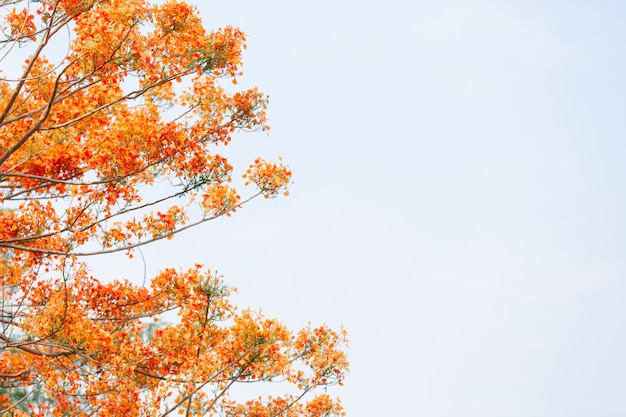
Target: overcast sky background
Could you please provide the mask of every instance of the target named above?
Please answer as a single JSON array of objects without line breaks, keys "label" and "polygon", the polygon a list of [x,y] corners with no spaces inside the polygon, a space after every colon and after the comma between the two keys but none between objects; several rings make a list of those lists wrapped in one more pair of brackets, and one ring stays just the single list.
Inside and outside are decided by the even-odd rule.
[{"label": "overcast sky background", "polygon": [[339,394],[349,416],[498,417],[626,416],[626,183],[626,41],[626,1],[522,1],[422,0],[218,1],[195,0],[209,28],[236,24],[250,36],[241,86],[257,86],[270,96],[271,135],[245,134],[227,148],[242,171],[257,155],[272,158],[282,155],[295,173],[289,198],[255,202],[229,219],[216,221],[144,250],[148,270],[202,263],[223,274],[226,282],[240,289],[234,301],[240,306],[258,308],[296,328],[311,323],[344,324],[350,334],[351,374]]}]

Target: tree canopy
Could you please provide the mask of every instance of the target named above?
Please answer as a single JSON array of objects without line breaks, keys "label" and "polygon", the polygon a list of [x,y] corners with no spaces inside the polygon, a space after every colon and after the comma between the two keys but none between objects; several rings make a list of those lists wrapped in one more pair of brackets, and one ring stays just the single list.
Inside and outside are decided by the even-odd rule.
[{"label": "tree canopy", "polygon": [[[89,267],[89,257],[122,251],[132,257],[137,248],[222,216],[229,216],[252,199],[286,194],[291,172],[285,164],[257,159],[239,174],[255,189],[241,196],[232,184],[235,168],[219,152],[240,131],[266,131],[266,97],[256,89],[230,92],[241,72],[245,35],[234,26],[206,31],[196,9],[183,1],[165,1],[154,5],[142,0],[0,0],[1,30],[0,55],[0,415],[71,416],[297,416],[342,415],[341,405],[319,388],[342,383],[347,367],[344,330],[335,331],[324,325],[291,332],[284,324],[254,311],[238,309],[227,300],[231,291],[217,275],[199,265],[186,270],[164,269],[142,286],[117,277],[94,277]],[[237,383],[275,383],[284,394],[242,400],[230,393]],[[165,316],[177,317],[171,324],[159,321]]]}]

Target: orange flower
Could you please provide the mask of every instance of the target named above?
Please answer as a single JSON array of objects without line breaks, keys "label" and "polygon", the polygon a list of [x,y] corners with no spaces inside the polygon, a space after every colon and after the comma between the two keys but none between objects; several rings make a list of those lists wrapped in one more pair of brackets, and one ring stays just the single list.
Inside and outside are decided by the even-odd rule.
[{"label": "orange flower", "polygon": [[[285,195],[292,175],[287,165],[257,159],[242,176],[260,190],[240,196],[230,180],[236,169],[219,151],[233,140],[236,131],[267,131],[266,97],[255,88],[231,93],[221,78],[240,78],[245,35],[233,26],[206,32],[196,9],[183,1],[169,0],[152,5],[143,0],[44,0],[33,3],[19,0],[0,5],[6,29],[9,55],[17,50],[11,43],[35,42],[34,55],[26,60],[19,83],[0,80],[0,296],[3,306],[0,384],[16,390],[0,397],[0,414],[42,416],[147,416],[168,414],[247,416],[322,416],[343,413],[337,400],[314,394],[328,385],[341,384],[347,371],[344,336],[324,326],[293,333],[280,322],[256,312],[237,310],[227,298],[232,291],[221,278],[197,265],[188,270],[164,269],[141,285],[107,276],[102,280],[91,275],[88,257],[121,251],[132,257],[136,248],[161,239],[171,239],[183,230],[235,212],[255,197]],[[237,402],[228,397],[233,385],[240,382],[265,384],[277,380],[291,384],[285,395]],[[72,40],[67,55],[59,58],[58,49],[66,46],[68,30]],[[2,62],[10,66],[23,58],[10,56]]]}]

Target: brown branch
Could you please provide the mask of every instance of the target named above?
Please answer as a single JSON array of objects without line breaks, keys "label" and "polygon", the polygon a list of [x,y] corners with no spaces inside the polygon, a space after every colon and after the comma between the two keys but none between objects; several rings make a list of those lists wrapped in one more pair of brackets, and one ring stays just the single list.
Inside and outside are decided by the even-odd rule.
[{"label": "brown branch", "polygon": [[33,354],[38,356],[55,358],[65,356],[69,356],[77,352],[70,350],[51,352],[45,352],[38,349],[27,346],[30,345],[35,344],[35,342],[28,341],[20,342],[16,342],[0,334],[0,339],[1,339],[8,343],[3,348],[9,347],[13,347],[21,350],[25,352]]},{"label": "brown branch", "polygon": [[[108,58],[103,61],[102,64],[72,82],[67,81],[68,85],[64,88],[59,90],[58,95],[52,103],[53,106],[71,97],[81,91],[99,83],[102,81],[100,78],[85,84],[65,95],[64,94],[75,86],[80,84],[86,80],[93,76],[114,58],[115,53],[119,51],[125,41],[129,36],[133,28],[137,24],[133,24],[124,37],[117,46],[111,53]],[[14,122],[24,118],[33,116],[45,110],[46,105],[8,120],[1,122],[0,126]],[[61,125],[58,125],[58,127],[43,127],[39,130],[50,130],[65,126]],[[62,70],[63,73],[78,61],[75,60]],[[155,86],[150,85],[145,88],[151,89]],[[60,84],[65,84],[65,82],[61,82]],[[123,101],[124,97],[121,98]]]},{"label": "brown branch", "polygon": [[[39,56],[43,50],[49,40],[49,36],[43,36],[41,41],[35,51],[29,63],[25,68],[19,81],[13,93],[9,99],[4,110],[0,116],[0,125],[4,123],[5,118],[6,118],[18,97],[22,88],[27,80],[28,75],[32,69],[36,60]],[[5,160],[0,159],[0,166]],[[51,27],[50,25],[47,32],[50,33]]]},{"label": "brown branch", "polygon": [[22,251],[51,255],[84,257],[119,252],[133,249],[154,242],[171,237],[183,231],[199,225],[200,224],[219,218],[240,208],[245,204],[262,194],[262,192],[258,192],[244,201],[229,209],[214,216],[204,218],[154,238],[119,247],[89,252],[75,252],[54,250],[52,249],[37,248],[7,243],[0,241],[0,247],[4,247]]},{"label": "brown branch", "polygon": [[0,378],[9,379],[15,379],[24,377],[30,373],[28,370],[25,370],[20,372],[12,374],[1,374],[0,372]]},{"label": "brown branch", "polygon": [[[164,156],[144,165],[144,166],[121,176],[100,180],[88,182],[78,182],[23,173],[12,173],[5,171],[0,171],[0,179],[3,177],[21,177],[26,178],[37,179],[50,183],[48,184],[41,184],[35,187],[29,189],[25,189],[13,194],[3,197],[6,201],[11,200],[22,194],[29,193],[41,188],[45,188],[53,184],[63,184],[77,186],[84,186],[97,185],[118,182],[142,172],[152,167],[160,164],[173,157],[171,156]],[[237,128],[236,123],[241,121],[242,117],[236,117],[223,124],[216,127],[202,136],[202,137],[193,143],[202,143],[207,141],[206,137],[208,137],[226,128]],[[178,154],[186,150],[191,145],[187,145],[176,152]],[[85,175],[83,173],[76,175]]]},{"label": "brown branch", "polygon": [[162,380],[166,380],[168,378],[161,376],[160,376],[144,370],[141,368],[136,368],[135,367],[134,372],[154,379]]},{"label": "brown branch", "polygon": [[51,96],[46,107],[41,116],[29,130],[24,134],[22,138],[4,153],[0,158],[0,166],[14,153],[20,148],[24,145],[24,144],[34,133],[38,131],[43,123],[50,113],[52,108],[52,102],[57,92],[61,75],[62,77],[63,71],[57,77],[52,91]]},{"label": "brown branch", "polygon": [[[22,242],[26,242],[40,240],[44,238],[53,237],[65,232],[84,232],[100,224],[122,215],[138,210],[153,206],[173,198],[181,196],[185,194],[188,191],[186,190],[137,206],[122,210],[86,225],[77,230],[69,227],[65,227],[57,231],[36,235],[32,235],[23,237],[19,237],[0,240],[0,247],[7,243]],[[73,223],[74,223],[78,220],[79,214]]]}]

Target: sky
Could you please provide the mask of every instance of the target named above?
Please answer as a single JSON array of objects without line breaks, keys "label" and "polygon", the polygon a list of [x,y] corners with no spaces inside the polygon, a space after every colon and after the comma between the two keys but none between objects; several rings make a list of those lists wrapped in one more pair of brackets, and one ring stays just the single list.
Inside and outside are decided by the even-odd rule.
[{"label": "sky", "polygon": [[[626,415],[626,216],[626,117],[626,2],[605,0],[529,1],[420,0],[216,1],[194,0],[208,28],[236,25],[249,35],[241,87],[257,86],[270,96],[270,134],[244,134],[227,148],[240,170],[256,157],[283,158],[295,172],[290,197],[252,203],[231,218],[215,221],[143,250],[148,270],[204,263],[240,291],[233,299],[240,307],[251,306],[296,328],[312,323],[343,324],[349,332],[351,371],[344,387],[336,390],[349,416],[482,417],[609,417]],[[129,276],[137,272],[137,257],[128,266]]]}]

